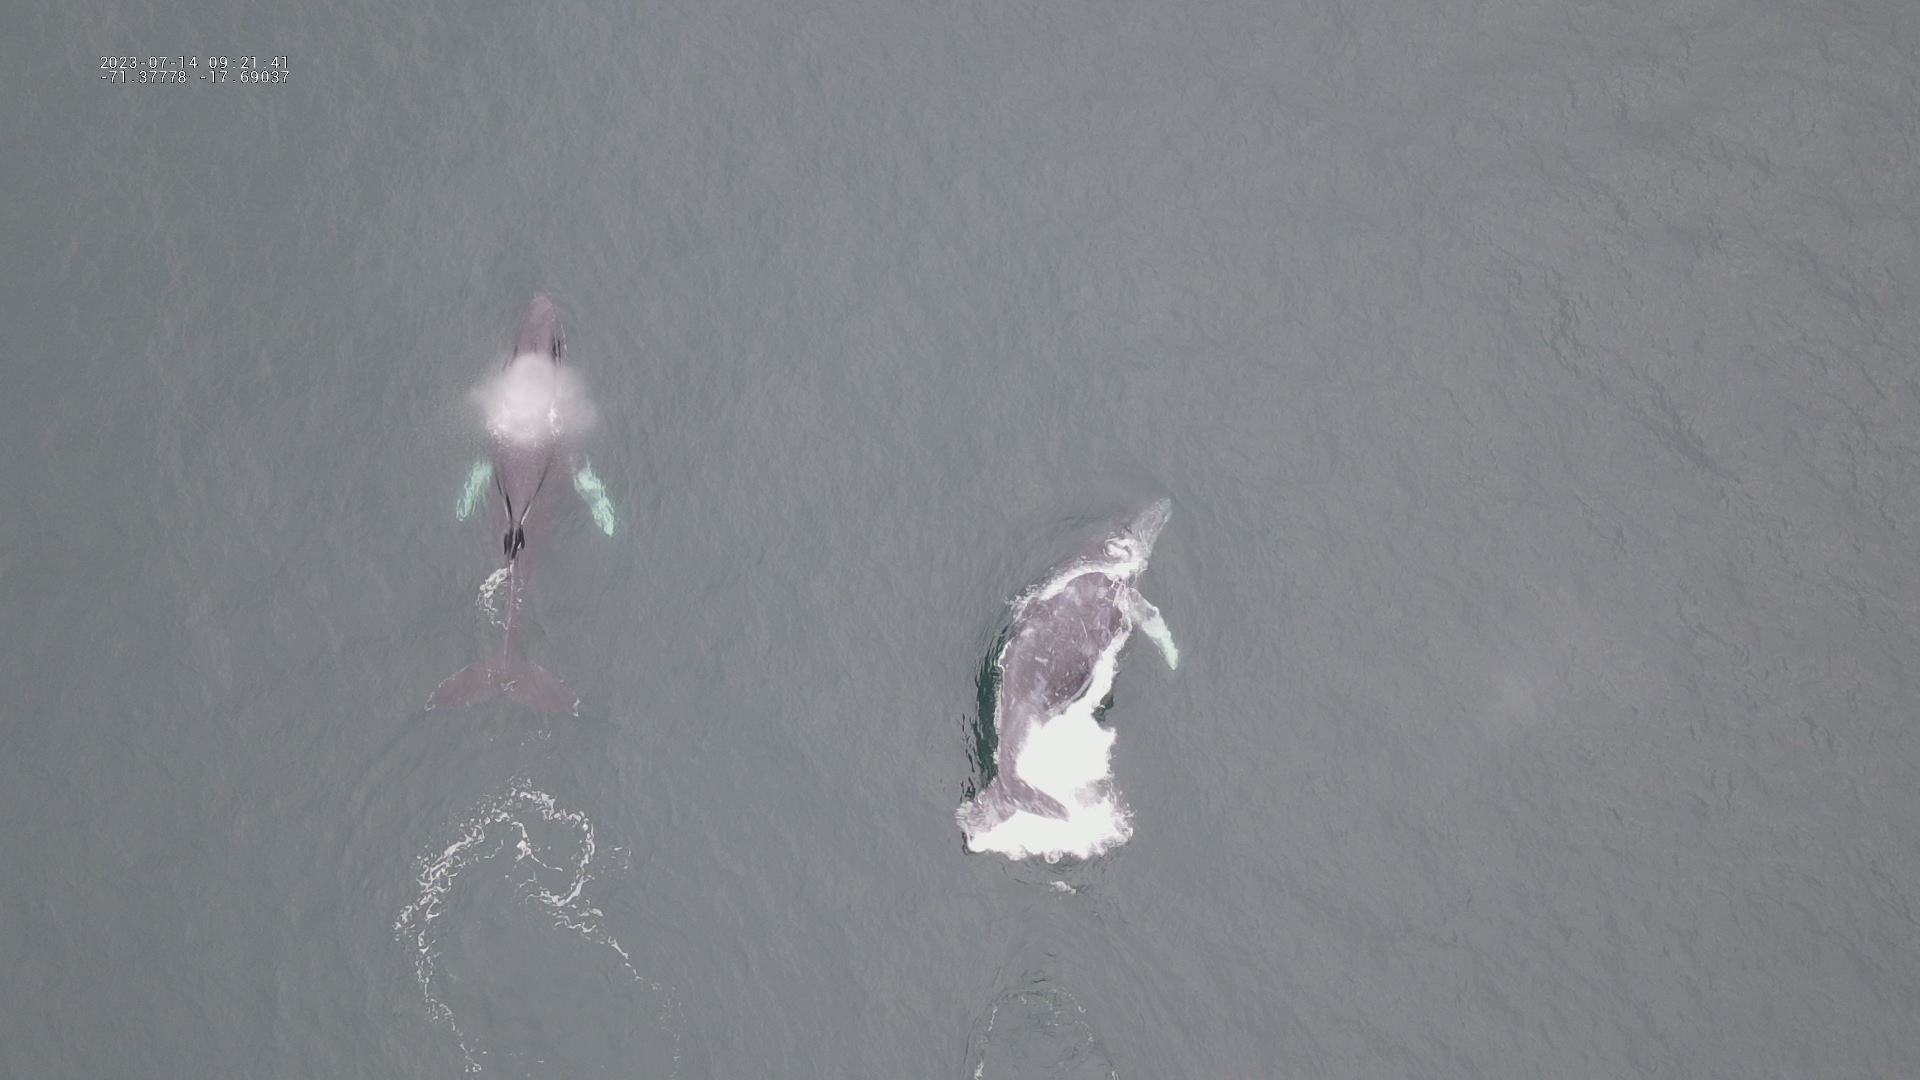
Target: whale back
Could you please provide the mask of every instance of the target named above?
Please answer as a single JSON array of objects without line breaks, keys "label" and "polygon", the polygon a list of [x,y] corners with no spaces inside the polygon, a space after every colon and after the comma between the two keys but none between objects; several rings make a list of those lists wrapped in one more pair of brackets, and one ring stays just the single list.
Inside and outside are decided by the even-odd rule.
[{"label": "whale back", "polygon": [[1023,606],[1001,658],[1003,703],[1011,714],[1025,718],[1043,718],[1078,700],[1087,692],[1097,665],[1116,638],[1131,631],[1119,594],[1130,585],[1098,570],[1088,570],[1030,600]]}]

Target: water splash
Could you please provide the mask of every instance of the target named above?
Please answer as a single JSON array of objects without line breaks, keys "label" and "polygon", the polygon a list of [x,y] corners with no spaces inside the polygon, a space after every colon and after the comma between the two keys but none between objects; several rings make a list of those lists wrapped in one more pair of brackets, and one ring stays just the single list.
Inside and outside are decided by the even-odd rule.
[{"label": "water splash", "polygon": [[476,597],[476,604],[493,626],[505,629],[505,622],[497,604],[496,599],[499,589],[508,582],[514,567],[511,563],[496,570],[483,582]]},{"label": "water splash", "polygon": [[[458,838],[437,853],[430,849],[420,857],[416,898],[402,910],[394,926],[397,941],[412,948],[416,980],[433,1021],[447,1025],[459,1045],[467,1073],[480,1073],[486,1052],[462,1026],[451,1008],[435,993],[436,962],[440,955],[438,925],[458,878],[467,870],[494,860],[511,858],[507,876],[518,894],[559,929],[570,931],[617,954],[621,968],[650,994],[656,1007],[655,1024],[672,1042],[673,1075],[679,1075],[685,1019],[678,1001],[667,988],[644,977],[634,964],[630,952],[603,926],[604,912],[589,903],[586,893],[597,848],[593,823],[582,813],[560,808],[551,796],[518,779],[504,793],[485,802],[458,829]],[[571,843],[539,843],[529,825],[550,826],[574,838]]]}]

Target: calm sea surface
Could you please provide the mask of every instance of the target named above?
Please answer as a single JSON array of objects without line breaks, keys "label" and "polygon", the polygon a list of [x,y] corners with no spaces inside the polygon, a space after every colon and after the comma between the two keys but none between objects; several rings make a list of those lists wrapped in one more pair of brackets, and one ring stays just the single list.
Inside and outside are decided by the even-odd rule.
[{"label": "calm sea surface", "polygon": [[[22,1080],[405,1077],[929,1078],[1867,1077],[1904,1075],[1920,1053],[1920,16],[1908,2],[966,3],[399,5],[39,2],[0,18],[0,613],[0,1076]],[[1134,642],[1107,715],[1133,840],[1095,864],[1052,867],[966,853],[953,814],[968,786],[979,673],[1014,596],[1116,520],[1163,496],[1174,512],[1141,585],[1181,645],[1177,672]],[[543,716],[507,700],[427,713],[428,692],[496,640],[473,601],[500,556],[498,532],[453,510],[484,438],[469,391],[500,363],[519,314],[538,291],[553,293],[602,419],[584,446],[622,519],[610,538],[569,493],[539,569],[528,652],[580,691],[580,718]],[[227,84],[116,82],[105,57],[229,57]],[[244,56],[287,81],[239,83]]]}]

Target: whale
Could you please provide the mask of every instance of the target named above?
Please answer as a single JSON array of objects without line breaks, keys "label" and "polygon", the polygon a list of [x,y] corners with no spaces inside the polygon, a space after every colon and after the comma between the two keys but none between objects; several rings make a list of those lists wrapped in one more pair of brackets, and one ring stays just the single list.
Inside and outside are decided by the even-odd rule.
[{"label": "whale", "polygon": [[990,781],[955,812],[971,851],[999,851],[1017,859],[1038,853],[1053,861],[1063,856],[1092,857],[1130,836],[1130,823],[1111,790],[1108,756],[1114,734],[1098,721],[1110,694],[1121,651],[1137,628],[1156,644],[1170,669],[1178,667],[1178,651],[1161,613],[1137,588],[1155,543],[1170,516],[1171,502],[1162,498],[1048,574],[1047,578],[1012,601],[1010,623],[985,669],[992,686],[993,755]]},{"label": "whale", "polygon": [[[525,621],[530,578],[544,534],[553,492],[566,485],[564,475],[571,472],[566,439],[591,421],[591,408],[565,364],[565,337],[558,308],[546,293],[536,296],[519,322],[512,354],[496,377],[477,392],[492,441],[492,461],[479,464],[471,478],[465,506],[470,506],[491,479],[502,562],[480,593],[503,631],[499,651],[447,677],[427,699],[428,711],[476,705],[502,693],[541,712],[579,714],[579,697],[562,679],[524,657],[518,647],[518,637]],[[502,587],[506,592],[503,606],[492,606]]]}]

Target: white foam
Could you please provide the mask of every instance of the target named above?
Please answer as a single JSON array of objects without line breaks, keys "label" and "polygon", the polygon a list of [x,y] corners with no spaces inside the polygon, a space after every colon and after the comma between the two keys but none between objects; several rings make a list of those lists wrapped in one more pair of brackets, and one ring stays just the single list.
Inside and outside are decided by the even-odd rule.
[{"label": "white foam", "polygon": [[[457,877],[465,870],[496,858],[511,857],[508,875],[527,902],[545,913],[556,928],[571,931],[617,954],[622,967],[653,994],[664,1033],[675,1041],[677,1061],[678,1029],[684,1025],[678,1002],[665,988],[642,977],[628,951],[603,926],[603,912],[585,899],[596,849],[594,825],[584,814],[560,808],[552,797],[521,780],[513,782],[505,793],[487,801],[459,828],[459,838],[437,853],[430,851],[420,857],[416,899],[402,910],[394,928],[397,939],[412,946],[417,980],[432,1019],[444,1023],[452,1031],[464,1057],[467,1073],[479,1073],[484,1052],[462,1028],[451,1010],[435,993],[438,921],[443,916]],[[574,834],[571,843],[539,843],[530,823],[553,827],[539,832],[543,840],[550,831]]]},{"label": "white foam", "polygon": [[511,563],[494,571],[482,584],[476,598],[476,604],[494,626],[504,628],[506,624],[502,616],[496,599],[499,589],[508,583],[515,567]]},{"label": "white foam", "polygon": [[500,373],[475,390],[475,397],[484,413],[489,432],[497,439],[514,444],[535,444],[578,435],[592,426],[598,415],[587,396],[583,381],[568,367],[553,362],[543,355],[531,353],[515,357]]}]

